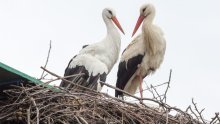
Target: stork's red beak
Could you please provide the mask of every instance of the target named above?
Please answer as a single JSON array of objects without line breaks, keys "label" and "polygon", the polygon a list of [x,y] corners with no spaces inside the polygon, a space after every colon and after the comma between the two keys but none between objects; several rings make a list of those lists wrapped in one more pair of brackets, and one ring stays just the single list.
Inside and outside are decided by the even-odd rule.
[{"label": "stork's red beak", "polygon": [[132,38],[140,26],[143,21],[145,17],[142,15],[140,15],[138,19],[135,27],[133,31],[132,36]]},{"label": "stork's red beak", "polygon": [[114,17],[113,15],[112,20],[122,33],[125,34],[119,22],[115,16]]}]

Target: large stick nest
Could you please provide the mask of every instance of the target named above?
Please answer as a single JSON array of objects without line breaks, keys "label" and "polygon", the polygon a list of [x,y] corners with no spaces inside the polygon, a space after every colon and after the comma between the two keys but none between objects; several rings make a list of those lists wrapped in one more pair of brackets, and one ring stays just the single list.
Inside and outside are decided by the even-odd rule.
[{"label": "large stick nest", "polygon": [[0,104],[0,122],[4,124],[16,123],[25,124],[42,124],[46,123],[51,124],[91,124],[103,124],[107,123],[112,124],[152,124],[189,124],[200,123],[193,119],[189,114],[179,113],[178,116],[173,116],[169,115],[167,111],[162,111],[158,109],[153,109],[144,105],[131,103],[112,97],[107,94],[102,93],[98,93],[94,91],[90,91],[77,89],[71,91],[67,91],[61,90],[57,92],[49,90],[50,89],[40,86],[13,86],[15,88],[4,91],[7,95],[7,100],[1,101]]}]

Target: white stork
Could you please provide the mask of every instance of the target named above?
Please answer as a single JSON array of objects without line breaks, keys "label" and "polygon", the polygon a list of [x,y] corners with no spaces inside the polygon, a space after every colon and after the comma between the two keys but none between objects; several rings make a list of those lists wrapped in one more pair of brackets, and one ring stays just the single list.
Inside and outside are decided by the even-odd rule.
[{"label": "white stork", "polygon": [[[140,15],[137,22],[133,32],[132,36],[135,34],[142,22],[143,22],[142,29],[142,33],[133,39],[133,40],[127,47],[122,54],[118,69],[116,87],[125,91],[126,91],[131,94],[135,94],[136,91],[138,87],[139,87],[141,98],[143,98],[143,96],[142,91],[143,93],[142,85],[143,79],[148,75],[156,71],[159,67],[163,60],[165,52],[166,46],[166,42],[163,36],[162,30],[158,27],[152,23],[155,16],[155,9],[153,5],[151,4],[144,4],[140,9]],[[115,90],[115,96],[118,97],[118,96],[123,97],[123,93],[119,91]]]},{"label": "white stork", "polygon": [[[120,34],[116,28],[113,23],[114,22],[115,24],[124,35],[124,32],[118,21],[114,10],[109,8],[105,8],[102,12],[102,16],[106,26],[107,30],[107,34],[104,39],[100,41],[90,45],[86,45],[79,51],[78,55],[74,56],[70,61],[65,71],[65,72],[64,76],[68,76],[81,73],[84,73],[84,75],[72,77],[67,79],[73,82],[73,83],[80,82],[80,85],[99,91],[101,90],[102,86],[99,82],[100,81],[101,81],[105,82],[107,74],[110,72],[113,66],[116,62],[119,56],[120,49],[121,43],[121,39]],[[62,87],[68,88],[68,89],[73,87],[75,85],[71,85],[69,82],[62,81],[60,85]]]}]

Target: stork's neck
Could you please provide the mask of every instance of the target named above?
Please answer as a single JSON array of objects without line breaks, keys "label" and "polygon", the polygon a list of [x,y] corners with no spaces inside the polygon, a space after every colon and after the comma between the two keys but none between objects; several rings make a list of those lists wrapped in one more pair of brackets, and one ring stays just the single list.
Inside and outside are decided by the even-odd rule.
[{"label": "stork's neck", "polygon": [[107,64],[109,71],[110,71],[117,60],[119,56],[120,48],[121,44],[121,40],[120,35],[118,31],[113,23],[111,19],[110,19],[105,16],[103,16],[103,19],[106,25],[107,30],[107,34],[103,41],[102,41],[105,46],[107,50],[102,54],[107,54],[104,56],[107,56],[107,59],[102,60],[103,62]]},{"label": "stork's neck", "polygon": [[120,35],[118,31],[113,23],[111,19],[110,19],[104,15],[103,14],[103,19],[105,23],[107,30],[107,37],[110,37],[116,39],[112,41],[116,41],[120,40]]},{"label": "stork's neck", "polygon": [[107,43],[105,44],[109,46],[106,47],[110,47],[114,49],[118,52],[120,51],[121,41],[120,33],[118,31],[113,23],[111,19],[110,19],[104,15],[103,14],[103,19],[106,25],[107,30],[107,34],[105,39],[107,39],[103,41]]},{"label": "stork's neck", "polygon": [[149,13],[151,14],[149,15],[144,19],[142,29],[142,33],[143,39],[145,43],[147,50],[150,55],[154,55],[156,48],[155,50],[156,40],[155,41],[156,37],[153,30],[153,21],[155,14],[154,10],[153,12]]},{"label": "stork's neck", "polygon": [[152,10],[148,16],[147,14],[147,18],[146,16],[143,22],[143,28],[146,24],[146,27],[148,25],[152,25],[155,15],[155,10]]}]

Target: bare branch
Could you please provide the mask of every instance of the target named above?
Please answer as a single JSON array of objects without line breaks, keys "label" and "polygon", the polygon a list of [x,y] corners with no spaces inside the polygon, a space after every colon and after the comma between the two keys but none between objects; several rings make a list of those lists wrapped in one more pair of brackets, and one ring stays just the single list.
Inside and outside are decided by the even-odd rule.
[{"label": "bare branch", "polygon": [[[49,48],[46,61],[44,67],[45,69],[47,65],[49,60],[51,48],[52,48],[51,42],[53,41],[50,40]],[[40,80],[44,78],[45,78],[46,75],[44,75],[44,71],[45,73],[44,69],[41,75]]]},{"label": "bare branch", "polygon": [[[197,112],[200,119],[204,124],[206,123],[203,117],[202,118],[202,113],[204,110],[203,108],[200,112],[198,109],[196,103],[195,103],[193,98],[192,97],[192,102],[196,111]],[[196,115],[196,114],[195,113],[195,115]]]},{"label": "bare branch", "polygon": [[168,83],[167,87],[165,91],[164,98],[163,96],[162,102],[164,100],[166,104],[166,100],[167,96],[166,96],[169,88],[170,88],[171,77],[172,73],[172,69],[170,69],[169,79],[167,83]]}]

